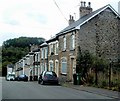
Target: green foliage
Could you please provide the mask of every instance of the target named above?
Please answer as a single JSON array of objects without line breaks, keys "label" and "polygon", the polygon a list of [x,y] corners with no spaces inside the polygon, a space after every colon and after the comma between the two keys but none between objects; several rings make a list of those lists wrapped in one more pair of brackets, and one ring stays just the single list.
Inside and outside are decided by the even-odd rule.
[{"label": "green foliage", "polygon": [[103,59],[95,56],[88,52],[90,51],[87,50],[82,52],[80,48],[80,45],[78,48],[78,55],[76,61],[76,73],[80,73],[81,74],[81,78],[84,83],[88,83],[88,82],[92,83],[94,82],[90,80],[93,80],[93,77],[89,78],[90,75],[88,75],[90,70],[92,70],[96,72],[96,81],[97,79],[97,72],[101,72],[99,71],[105,72],[107,66],[108,66],[106,61]]},{"label": "green foliage", "polygon": [[[5,71],[7,70],[5,69],[7,65],[7,64],[11,63],[12,64],[16,63],[18,61],[27,54],[28,54],[30,46],[31,43],[31,45],[35,44],[33,45],[39,45],[41,44],[46,40],[42,38],[25,37],[21,37],[19,38],[10,39],[8,40],[3,42],[2,49],[2,54],[1,52],[2,56],[2,60],[1,58],[2,64],[2,68],[4,68],[3,71],[3,73],[6,73]],[[4,75],[6,74],[2,74]]]},{"label": "green foliage", "polygon": [[10,63],[12,62],[6,61],[2,63],[2,67],[7,67],[8,64],[12,64]]},{"label": "green foliage", "polygon": [[2,46],[6,48],[13,46],[14,47],[19,47],[23,48],[27,47],[31,44],[32,46],[32,44],[39,45],[45,41],[45,39],[44,38],[40,38],[34,37],[36,38],[32,37],[20,37],[18,38],[10,39],[6,41],[4,41]]},{"label": "green foliage", "polygon": [[78,49],[78,56],[76,62],[76,73],[80,73],[81,74],[81,78],[83,82],[88,82],[88,73],[91,67],[92,63],[92,58],[90,57],[92,57],[90,53],[88,52],[90,51],[85,50],[87,51],[81,52],[81,50],[79,46]]},{"label": "green foliage", "polygon": [[14,64],[16,62],[28,53],[29,51],[28,47],[24,48],[16,47],[10,47],[6,48],[3,48],[2,51],[2,62],[5,63],[3,62],[8,61]]},{"label": "green foliage", "polygon": [[88,83],[90,84],[94,84],[94,75],[93,74],[89,74],[88,79]]}]

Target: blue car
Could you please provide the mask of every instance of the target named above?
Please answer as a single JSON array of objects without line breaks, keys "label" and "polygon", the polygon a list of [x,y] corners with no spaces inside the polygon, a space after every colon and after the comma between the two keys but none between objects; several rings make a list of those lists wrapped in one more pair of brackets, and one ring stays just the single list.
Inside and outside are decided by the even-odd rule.
[{"label": "blue car", "polygon": [[24,74],[21,75],[20,74],[17,78],[16,76],[16,81],[28,81],[28,76]]}]

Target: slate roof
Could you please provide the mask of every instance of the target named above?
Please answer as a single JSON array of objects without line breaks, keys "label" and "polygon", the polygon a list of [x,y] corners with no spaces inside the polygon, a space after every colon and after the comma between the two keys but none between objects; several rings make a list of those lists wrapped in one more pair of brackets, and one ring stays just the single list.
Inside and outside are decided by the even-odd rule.
[{"label": "slate roof", "polygon": [[34,49],[33,52],[39,52],[41,50],[38,48],[36,49]]},{"label": "slate roof", "polygon": [[57,36],[62,35],[67,32],[77,29],[80,29],[80,25],[81,26],[85,23],[90,20],[103,11],[108,8],[111,9],[120,19],[120,16],[113,8],[110,4],[107,5],[95,11],[91,12],[91,13],[84,16],[73,23],[61,31],[57,34],[56,33]]},{"label": "slate roof", "polygon": [[8,64],[7,67],[10,68],[14,68],[14,65],[12,64]]},{"label": "slate roof", "polygon": [[44,43],[41,44],[40,47],[44,47],[48,45],[45,41]]},{"label": "slate roof", "polygon": [[54,36],[45,42],[49,43],[53,41],[56,41],[57,40],[57,36],[56,35]]}]

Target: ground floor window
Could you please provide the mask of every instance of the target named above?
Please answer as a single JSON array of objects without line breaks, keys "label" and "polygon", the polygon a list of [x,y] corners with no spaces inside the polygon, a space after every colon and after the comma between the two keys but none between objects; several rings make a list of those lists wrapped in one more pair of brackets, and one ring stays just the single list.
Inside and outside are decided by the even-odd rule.
[{"label": "ground floor window", "polygon": [[61,73],[63,74],[67,74],[67,62],[66,58],[62,58],[61,63],[62,68],[61,69]]},{"label": "ground floor window", "polygon": [[47,71],[47,63],[45,63],[45,71]]},{"label": "ground floor window", "polygon": [[44,65],[45,64],[41,63],[41,74],[44,70]]},{"label": "ground floor window", "polygon": [[59,61],[57,60],[55,60],[55,71],[58,77],[59,71]]},{"label": "ground floor window", "polygon": [[49,71],[53,71],[53,61],[51,59],[49,62]]}]

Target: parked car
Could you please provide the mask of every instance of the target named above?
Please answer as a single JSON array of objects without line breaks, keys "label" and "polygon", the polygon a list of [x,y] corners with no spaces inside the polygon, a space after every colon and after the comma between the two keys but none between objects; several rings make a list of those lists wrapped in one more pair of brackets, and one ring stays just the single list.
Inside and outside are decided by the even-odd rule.
[{"label": "parked car", "polygon": [[15,77],[11,75],[7,76],[6,75],[6,80],[9,81],[14,81],[15,79]]},{"label": "parked car", "polygon": [[51,71],[45,71],[41,73],[38,79],[38,83],[44,85],[42,84],[47,84],[45,83],[50,84],[59,84],[59,81],[57,76],[55,72]]},{"label": "parked car", "polygon": [[28,81],[28,76],[24,74],[18,76],[14,79],[17,81]]}]

